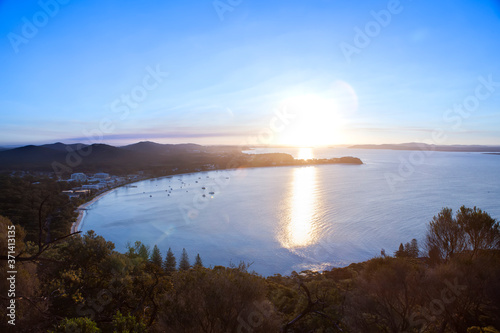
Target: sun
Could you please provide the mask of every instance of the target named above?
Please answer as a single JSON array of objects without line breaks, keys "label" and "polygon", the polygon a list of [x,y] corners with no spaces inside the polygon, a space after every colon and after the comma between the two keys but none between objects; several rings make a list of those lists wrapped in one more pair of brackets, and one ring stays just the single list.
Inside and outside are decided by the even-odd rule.
[{"label": "sun", "polygon": [[322,146],[342,143],[344,136],[342,127],[343,121],[340,113],[338,101],[334,98],[327,98],[317,94],[305,94],[286,99],[282,104],[282,108],[286,108],[287,113],[293,115],[292,119],[285,129],[279,135],[278,143],[280,144],[301,147],[309,147]]}]

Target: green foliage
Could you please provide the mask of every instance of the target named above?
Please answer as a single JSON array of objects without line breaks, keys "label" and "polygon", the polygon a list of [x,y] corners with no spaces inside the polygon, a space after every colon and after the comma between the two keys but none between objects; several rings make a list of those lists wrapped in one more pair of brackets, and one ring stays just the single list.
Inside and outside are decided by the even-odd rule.
[{"label": "green foliage", "polygon": [[477,256],[479,252],[487,250],[496,250],[500,249],[500,227],[498,222],[493,219],[490,215],[475,207],[473,209],[462,206],[457,212],[456,217],[453,217],[451,208],[443,208],[441,212],[433,218],[429,225],[426,237],[426,244],[428,251],[432,250],[439,251],[439,257],[448,260],[458,253],[468,252],[472,258]]},{"label": "green foliage", "polygon": [[183,249],[180,262],[179,263],[179,270],[186,270],[190,269],[191,265],[190,266],[189,258],[187,252],[185,248],[183,248]]},{"label": "green foliage", "polygon": [[161,268],[163,260],[159,249],[157,245],[155,244],[152,251],[150,259],[150,262],[160,268]]},{"label": "green foliage", "polygon": [[432,221],[429,224],[426,239],[426,244],[429,251],[432,248],[439,250],[440,258],[449,259],[454,254],[462,251],[464,247],[463,240],[460,229],[453,217],[453,213],[451,208],[443,208],[441,212],[436,216],[434,216]]},{"label": "green foliage", "polygon": [[70,200],[68,196],[62,193],[63,190],[68,189],[69,184],[62,182],[58,182],[52,179],[31,176],[27,176],[22,178],[16,177],[10,177],[4,175],[0,177],[0,215],[7,217],[15,224],[23,227],[26,232],[26,241],[39,241],[39,225],[42,224],[42,240],[46,241],[48,236],[51,240],[70,233],[71,224],[76,218],[76,203]]},{"label": "green foliage", "polygon": [[367,262],[359,277],[355,281],[355,288],[349,294],[347,301],[347,315],[350,319],[349,325],[355,328],[355,331],[364,332],[377,332],[381,331],[396,332],[407,332],[410,328],[410,316],[419,308],[419,291],[423,270],[422,266],[405,259],[397,258],[376,258]]},{"label": "green foliage", "polygon": [[145,324],[140,321],[135,317],[130,315],[124,316],[118,311],[113,317],[113,333],[138,333],[147,332]]},{"label": "green foliage", "polygon": [[140,241],[136,241],[133,247],[128,244],[127,245],[127,255],[132,258],[138,258],[144,261],[148,261],[150,256],[149,246],[147,246],[141,242]]},{"label": "green foliage", "polygon": [[456,214],[456,223],[458,224],[463,236],[466,250],[471,251],[472,256],[476,256],[479,251],[494,249],[500,249],[500,228],[499,223],[494,220],[489,214],[475,207],[473,209],[462,206]]},{"label": "green foliage", "polygon": [[416,239],[412,239],[412,241],[407,243],[403,246],[401,242],[399,248],[395,253],[395,257],[402,258],[418,258],[420,252],[419,249],[418,243]]},{"label": "green foliage", "polygon": [[203,267],[203,263],[201,258],[199,254],[198,253],[195,259],[195,263],[194,265],[195,269],[196,267],[200,268],[198,267]]},{"label": "green foliage", "polygon": [[170,274],[176,271],[176,259],[170,247],[167,252],[167,253],[164,264],[164,269],[167,274]]},{"label": "green foliage", "polygon": [[494,327],[493,326],[483,327],[474,326],[467,329],[467,333],[500,333],[500,331],[498,330]]},{"label": "green foliage", "polygon": [[406,256],[406,252],[404,247],[402,243],[401,242],[399,248],[395,253],[395,257],[404,257]]},{"label": "green foliage", "polygon": [[[161,331],[168,332],[244,332],[247,324],[255,332],[275,332],[280,331],[274,321],[275,317],[273,306],[265,299],[266,289],[265,281],[261,277],[247,273],[245,265],[234,268],[226,268],[218,266],[213,269],[207,269],[203,268],[190,270],[181,270],[172,275],[173,288],[166,295],[160,316]],[[259,325],[251,326],[256,315],[263,320]]]},{"label": "green foliage", "polygon": [[50,332],[59,333],[75,332],[84,333],[97,333],[101,332],[96,323],[90,319],[85,317],[80,317],[76,318],[66,318],[61,321],[57,326],[55,330]]},{"label": "green foliage", "polygon": [[[445,247],[431,249],[428,260],[419,257],[417,240],[400,245],[395,258],[387,256],[323,272],[305,271],[287,276],[276,275],[265,278],[248,271],[248,265],[225,267],[204,268],[198,253],[192,270],[185,248],[177,272],[175,256],[170,248],[160,270],[161,254],[156,244],[150,254],[148,246],[137,241],[124,255],[114,251],[114,244],[92,232],[68,238],[47,251],[36,261],[18,261],[16,265],[17,317],[16,327],[21,331],[44,331],[55,326],[55,331],[106,332],[336,332],[341,329],[345,332],[495,332],[500,325],[500,254],[496,242],[497,223],[481,210],[462,208],[455,217],[445,208],[431,223],[430,230],[448,232],[432,234],[458,236],[455,241],[448,239],[440,244]],[[16,224],[16,250],[24,250],[24,258],[37,251],[37,246],[26,240],[24,229]],[[0,215],[0,251],[6,252],[7,230],[14,224]],[[8,290],[8,284],[5,278],[0,284],[0,290]],[[4,296],[0,301],[0,306],[5,309],[9,300]],[[439,258],[447,251],[452,254],[445,261]],[[6,275],[6,265],[1,265],[0,275]],[[8,331],[8,326],[2,321],[0,331]]]}]

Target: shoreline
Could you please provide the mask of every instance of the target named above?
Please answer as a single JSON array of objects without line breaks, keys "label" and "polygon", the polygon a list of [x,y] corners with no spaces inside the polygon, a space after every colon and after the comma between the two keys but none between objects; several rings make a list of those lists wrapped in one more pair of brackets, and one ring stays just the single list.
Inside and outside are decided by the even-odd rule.
[{"label": "shoreline", "polygon": [[98,195],[91,200],[80,205],[76,210],[78,211],[78,216],[75,222],[72,223],[70,231],[72,233],[79,231],[80,225],[82,221],[86,211],[86,208],[91,205],[104,196],[114,191],[120,187],[116,187],[116,188],[111,189],[104,192]]},{"label": "shoreline", "polygon": [[[70,233],[74,233],[79,231],[81,223],[85,215],[86,208],[94,203],[106,195],[111,193],[116,190],[125,186],[131,185],[142,181],[178,176],[178,175],[191,174],[202,172],[207,172],[205,171],[198,171],[194,172],[181,173],[163,176],[157,177],[148,177],[128,183],[123,184],[110,189],[100,194],[93,198],[89,201],[84,203],[77,207],[76,211],[78,211],[78,215],[76,219],[72,224],[70,229]],[[215,170],[206,170],[209,171],[217,171]],[[226,169],[220,169],[223,170],[228,170]]]}]

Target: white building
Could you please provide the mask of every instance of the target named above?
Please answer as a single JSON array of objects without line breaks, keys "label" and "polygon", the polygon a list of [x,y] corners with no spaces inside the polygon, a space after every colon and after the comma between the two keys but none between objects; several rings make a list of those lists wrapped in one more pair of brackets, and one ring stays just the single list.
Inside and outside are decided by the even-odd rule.
[{"label": "white building", "polygon": [[110,178],[110,175],[107,173],[96,173],[95,175],[94,173],[94,178],[99,179],[106,179]]},{"label": "white building", "polygon": [[79,181],[83,182],[87,180],[87,176],[83,173],[75,173],[71,175],[71,179],[75,181]]},{"label": "white building", "polygon": [[104,188],[105,185],[100,183],[96,184],[90,185],[84,185],[83,184],[82,189],[98,190]]}]

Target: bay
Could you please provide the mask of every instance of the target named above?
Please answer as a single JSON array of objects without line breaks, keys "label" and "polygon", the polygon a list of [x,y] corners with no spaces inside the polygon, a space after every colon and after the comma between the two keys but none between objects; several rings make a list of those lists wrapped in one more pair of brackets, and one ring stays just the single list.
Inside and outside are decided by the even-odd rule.
[{"label": "bay", "polygon": [[252,264],[249,268],[263,275],[282,274],[309,269],[320,270],[366,260],[380,254],[381,248],[391,255],[400,244],[415,238],[423,245],[428,222],[445,206],[456,210],[462,205],[481,208],[496,219],[500,218],[500,156],[479,153],[372,150],[340,148],[259,148],[247,153],[286,152],[297,158],[325,158],[351,156],[360,157],[364,165],[326,165],[295,167],[275,167],[212,171],[147,180],[132,184],[138,187],[120,187],[89,206],[81,225],[81,231],[93,230],[114,243],[118,251],[125,251],[127,243],[142,242],[152,247],[156,243],[164,256],[170,246],[179,259],[183,247],[187,250],[192,262],[198,252],[206,266],[237,264],[241,261]]}]

